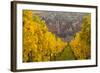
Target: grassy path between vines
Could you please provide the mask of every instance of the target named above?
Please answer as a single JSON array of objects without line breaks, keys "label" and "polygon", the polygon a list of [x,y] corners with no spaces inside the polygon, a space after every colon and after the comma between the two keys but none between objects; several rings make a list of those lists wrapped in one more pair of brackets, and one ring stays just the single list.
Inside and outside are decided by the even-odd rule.
[{"label": "grassy path between vines", "polygon": [[58,55],[56,56],[56,60],[75,60],[75,58],[74,53],[73,53],[70,45],[68,44],[66,48]]}]

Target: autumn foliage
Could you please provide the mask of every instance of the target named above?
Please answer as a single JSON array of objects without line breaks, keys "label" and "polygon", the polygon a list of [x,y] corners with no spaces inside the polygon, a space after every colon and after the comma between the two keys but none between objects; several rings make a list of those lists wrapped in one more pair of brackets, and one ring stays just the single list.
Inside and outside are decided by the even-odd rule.
[{"label": "autumn foliage", "polygon": [[29,10],[23,10],[23,62],[32,62],[36,61],[34,62],[45,61],[51,61],[53,56],[54,56],[62,51],[65,47],[66,45],[67,47],[67,43],[62,41],[62,40],[53,33],[47,30],[49,29],[47,27],[45,21],[38,17],[33,11]]},{"label": "autumn foliage", "polygon": [[71,46],[75,56],[76,56],[77,59],[89,59],[91,56],[91,16],[92,15],[88,14],[84,16],[83,19],[82,24],[81,31],[80,31],[75,34],[75,38],[73,38],[73,39],[70,43]]},{"label": "autumn foliage", "polygon": [[75,59],[79,60],[86,59],[90,59],[91,57],[91,15],[87,13],[87,14],[84,15],[82,21],[81,26],[81,30],[75,33],[74,37],[69,42],[65,42],[59,37],[52,32],[50,32],[45,21],[46,20],[41,19],[34,11],[30,10],[23,10],[23,62],[38,62],[59,60],[70,60],[68,59],[72,60]]}]

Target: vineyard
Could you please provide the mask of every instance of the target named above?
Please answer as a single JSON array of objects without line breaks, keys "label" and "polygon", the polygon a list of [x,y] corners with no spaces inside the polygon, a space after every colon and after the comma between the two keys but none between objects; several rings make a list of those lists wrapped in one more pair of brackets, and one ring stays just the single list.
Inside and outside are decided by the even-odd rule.
[{"label": "vineyard", "polygon": [[[70,37],[71,37],[69,41],[68,37],[66,36],[69,35],[67,31],[67,33],[61,30],[63,28],[63,29],[66,29],[59,25],[59,24],[64,23],[59,21],[59,23],[58,22],[53,24],[53,25],[51,24],[50,20],[48,23],[47,20],[48,14],[46,18],[47,19],[43,18],[44,17],[38,14],[34,11],[30,10],[23,10],[23,62],[36,62],[53,61],[70,60],[77,60],[90,59],[91,55],[90,56],[91,52],[91,33],[90,35],[91,31],[91,15],[87,13],[88,14],[84,14],[84,16],[83,16],[81,21],[82,21],[80,25],[82,25],[78,27],[82,28],[77,30],[79,31],[77,31],[73,33],[72,33]],[[58,27],[58,26],[54,26],[54,24],[57,25],[56,24],[60,26]],[[63,17],[63,19],[61,21],[65,19]],[[53,29],[51,31],[51,27]],[[50,26],[52,25],[53,26],[53,27]],[[66,28],[68,28],[67,25]],[[62,27],[62,28],[58,28],[60,27]],[[64,32],[63,34],[61,33]],[[58,16],[57,14],[56,16]],[[48,19],[49,20],[49,17]],[[66,39],[67,38],[67,41]]]}]

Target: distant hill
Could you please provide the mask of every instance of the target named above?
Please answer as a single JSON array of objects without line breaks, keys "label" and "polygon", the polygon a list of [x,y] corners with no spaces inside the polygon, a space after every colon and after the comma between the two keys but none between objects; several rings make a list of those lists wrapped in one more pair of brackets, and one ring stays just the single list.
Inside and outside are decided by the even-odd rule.
[{"label": "distant hill", "polygon": [[52,11],[34,11],[34,13],[36,13],[41,19],[45,20],[46,23],[49,30],[50,31],[54,33],[65,41],[70,41],[73,37],[75,33],[81,30],[82,17],[87,13],[82,13],[76,12],[78,13],[74,12],[60,12],[54,11],[56,12]]}]

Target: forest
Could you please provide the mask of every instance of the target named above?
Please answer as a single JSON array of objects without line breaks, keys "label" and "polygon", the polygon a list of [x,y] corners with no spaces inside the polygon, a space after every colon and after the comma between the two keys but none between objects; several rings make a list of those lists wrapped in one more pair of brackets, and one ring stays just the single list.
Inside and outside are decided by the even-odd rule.
[{"label": "forest", "polygon": [[73,60],[83,60],[90,59],[91,57],[91,14],[89,13],[70,12],[66,12],[48,11],[41,11],[27,10],[23,10],[23,56],[23,62],[27,63],[28,62],[39,62],[52,61],[56,61]]}]

